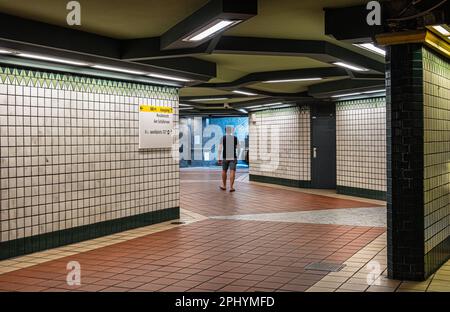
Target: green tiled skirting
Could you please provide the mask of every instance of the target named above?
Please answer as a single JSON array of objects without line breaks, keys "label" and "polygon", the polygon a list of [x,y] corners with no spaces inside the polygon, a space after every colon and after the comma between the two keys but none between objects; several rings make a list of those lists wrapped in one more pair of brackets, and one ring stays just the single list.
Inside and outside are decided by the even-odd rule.
[{"label": "green tiled skirting", "polygon": [[450,259],[450,237],[448,237],[432,249],[425,255],[425,274],[424,279],[428,278],[428,277],[443,265],[446,261]]},{"label": "green tiled skirting", "polygon": [[367,198],[379,200],[386,200],[386,192],[382,191],[366,189],[349,187],[345,186],[337,186],[336,189],[337,193],[340,194]]},{"label": "green tiled skirting", "polygon": [[170,208],[118,219],[106,221],[84,226],[33,236],[0,243],[0,260],[27,254],[61,246],[99,237],[112,234],[123,231],[179,218],[180,214],[179,206],[174,208]]},{"label": "green tiled skirting", "polygon": [[250,173],[249,178],[249,180],[252,181],[256,182],[273,184],[300,188],[311,188],[311,181],[303,181],[286,179],[274,177],[255,175],[251,175]]}]

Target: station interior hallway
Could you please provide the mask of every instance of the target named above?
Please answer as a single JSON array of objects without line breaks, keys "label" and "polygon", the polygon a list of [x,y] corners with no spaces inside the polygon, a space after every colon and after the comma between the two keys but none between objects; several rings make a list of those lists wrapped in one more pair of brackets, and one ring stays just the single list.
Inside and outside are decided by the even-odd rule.
[{"label": "station interior hallway", "polygon": [[[247,170],[238,170],[235,194],[218,189],[221,170],[189,168],[180,170],[181,194],[181,224],[166,222],[7,260],[0,261],[0,291],[346,291],[450,291],[450,263],[445,265],[425,282],[404,282],[386,279],[386,210],[384,202],[335,194],[331,191],[296,189],[249,182]],[[71,261],[78,261],[81,266],[81,286],[68,286],[66,280],[68,272],[67,265]]]}]

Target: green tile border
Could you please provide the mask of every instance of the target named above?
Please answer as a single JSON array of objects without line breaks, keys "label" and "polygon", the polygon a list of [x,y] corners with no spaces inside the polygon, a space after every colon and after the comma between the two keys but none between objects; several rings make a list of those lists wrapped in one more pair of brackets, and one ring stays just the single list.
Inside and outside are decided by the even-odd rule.
[{"label": "green tile border", "polygon": [[170,208],[122,218],[92,224],[53,232],[34,236],[17,239],[0,243],[0,260],[6,259],[61,246],[96,238],[136,228],[176,219],[180,218],[180,211],[179,207]]},{"label": "green tile border", "polygon": [[425,278],[427,278],[432,274],[437,271],[440,267],[450,259],[450,236],[444,240],[425,254],[424,260],[425,264]]},{"label": "green tile border", "polygon": [[293,180],[267,176],[255,175],[250,174],[249,176],[249,180],[251,181],[263,183],[280,185],[292,187],[303,188],[311,188],[311,181]]},{"label": "green tile border", "polygon": [[353,196],[366,198],[380,200],[386,200],[386,192],[384,191],[366,189],[343,186],[336,186],[336,190],[338,194],[348,195]]}]

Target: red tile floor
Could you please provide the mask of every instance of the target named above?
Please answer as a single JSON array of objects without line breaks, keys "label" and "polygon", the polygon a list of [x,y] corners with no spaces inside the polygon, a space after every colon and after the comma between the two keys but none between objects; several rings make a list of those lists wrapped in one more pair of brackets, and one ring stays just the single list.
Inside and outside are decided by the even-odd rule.
[{"label": "red tile floor", "polygon": [[[304,291],[325,276],[328,272],[305,270],[305,266],[312,262],[320,261],[342,263],[386,231],[384,228],[341,225],[207,219],[182,226],[39,264],[0,275],[0,290],[7,291]],[[239,183],[237,192],[232,194],[220,191],[215,182],[204,183],[191,181],[182,175],[182,186],[181,207],[205,215],[214,215],[307,210],[375,206],[363,201],[345,200],[244,183]],[[69,261],[78,261],[81,266],[82,286],[68,286],[66,282],[67,271],[66,266]]]}]

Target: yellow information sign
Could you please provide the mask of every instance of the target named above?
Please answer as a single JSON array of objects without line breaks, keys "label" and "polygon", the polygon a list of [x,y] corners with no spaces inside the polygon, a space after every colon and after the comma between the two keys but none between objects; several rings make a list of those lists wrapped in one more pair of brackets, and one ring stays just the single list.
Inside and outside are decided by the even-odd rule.
[{"label": "yellow information sign", "polygon": [[169,107],[160,106],[142,105],[140,105],[140,112],[144,112],[159,113],[167,113],[169,114],[173,113],[173,108]]}]

